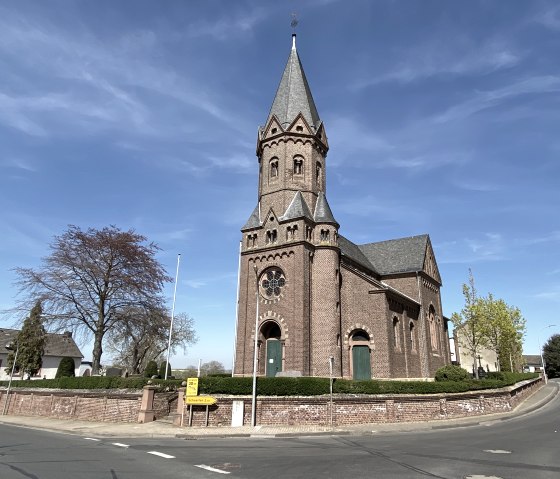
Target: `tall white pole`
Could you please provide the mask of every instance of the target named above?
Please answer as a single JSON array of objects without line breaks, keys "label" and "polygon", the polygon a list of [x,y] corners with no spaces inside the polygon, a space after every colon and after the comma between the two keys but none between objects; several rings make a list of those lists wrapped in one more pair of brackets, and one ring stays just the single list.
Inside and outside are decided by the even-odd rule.
[{"label": "tall white pole", "polygon": [[169,363],[171,343],[173,326],[174,318],[174,314],[176,298],[177,284],[179,271],[179,267],[181,254],[178,254],[177,259],[177,264],[175,282],[173,298],[171,317],[169,333],[168,341],[167,356],[166,362],[164,379],[166,380],[168,375]]},{"label": "tall white pole", "polygon": [[[538,333],[537,336],[540,350],[541,362],[543,372],[543,376],[545,384],[547,384],[548,380],[545,368],[545,366],[543,354],[543,350],[542,345],[540,341],[540,336]],[[544,331],[544,329],[545,329],[557,326],[554,324],[550,324],[541,329],[540,331]]]},{"label": "tall white pole", "polygon": [[255,283],[256,289],[255,293],[256,305],[255,324],[254,335],[254,347],[253,370],[252,399],[252,422],[251,424],[254,428],[256,425],[256,400],[257,372],[258,354],[257,355],[258,340],[259,302],[258,281],[258,270],[256,264],[254,264],[255,278]]}]

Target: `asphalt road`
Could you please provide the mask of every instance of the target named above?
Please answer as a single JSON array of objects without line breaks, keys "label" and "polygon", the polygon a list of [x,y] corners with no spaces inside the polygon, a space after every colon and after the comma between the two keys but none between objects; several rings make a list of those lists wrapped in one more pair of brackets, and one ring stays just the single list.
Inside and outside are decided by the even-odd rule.
[{"label": "asphalt road", "polygon": [[313,479],[344,478],[454,478],[560,479],[560,401],[558,397],[540,410],[524,416],[470,427],[437,429],[421,432],[381,433],[362,436],[272,438],[190,439],[90,438],[0,425],[0,479],[59,479],[104,478],[115,479],[136,478],[218,478],[227,476],[247,479],[260,478],[309,478]]}]

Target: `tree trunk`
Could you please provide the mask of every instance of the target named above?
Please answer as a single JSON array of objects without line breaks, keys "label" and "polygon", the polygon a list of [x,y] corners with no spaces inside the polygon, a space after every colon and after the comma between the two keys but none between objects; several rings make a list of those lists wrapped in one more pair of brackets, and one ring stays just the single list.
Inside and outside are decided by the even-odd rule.
[{"label": "tree trunk", "polygon": [[103,335],[101,331],[96,331],[94,338],[94,342],[92,356],[93,361],[92,362],[92,375],[98,375],[100,368],[100,360],[102,353],[102,343]]}]

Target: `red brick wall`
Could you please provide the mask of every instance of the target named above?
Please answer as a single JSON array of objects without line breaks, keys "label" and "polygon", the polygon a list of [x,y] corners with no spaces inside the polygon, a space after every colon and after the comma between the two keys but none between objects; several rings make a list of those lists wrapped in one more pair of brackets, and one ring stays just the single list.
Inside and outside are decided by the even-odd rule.
[{"label": "red brick wall", "polygon": [[[88,393],[72,391],[56,392],[24,390],[13,389],[10,393],[7,413],[12,415],[35,416],[92,421],[113,422],[137,422],[141,401],[141,394],[118,394]],[[1,391],[0,402],[3,406],[5,399],[5,391]]]},{"label": "red brick wall", "polygon": [[[469,393],[451,394],[381,396],[359,396],[333,395],[333,422],[334,426],[374,423],[387,423],[418,422],[432,420],[449,419],[512,411],[522,399],[539,389],[543,384],[541,378],[498,390],[481,391]],[[330,401],[328,396],[316,397],[262,397],[257,399],[257,424],[286,426],[291,425],[330,425]],[[209,426],[230,426],[232,405],[233,400],[244,400],[244,425],[251,424],[251,397],[216,396],[218,400],[217,404],[209,408]],[[206,408],[201,406],[195,406],[193,410],[193,426],[204,426],[206,419]],[[188,410],[185,409],[184,425],[188,425]]]}]

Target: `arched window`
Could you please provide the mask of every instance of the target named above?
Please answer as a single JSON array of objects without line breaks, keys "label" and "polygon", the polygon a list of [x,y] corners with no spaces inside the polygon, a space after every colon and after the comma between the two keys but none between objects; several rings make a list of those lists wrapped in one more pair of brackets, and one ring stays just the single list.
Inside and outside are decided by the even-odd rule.
[{"label": "arched window", "polygon": [[322,178],[322,166],[320,162],[317,162],[316,164],[316,168],[315,172],[316,182],[318,186],[321,182]]},{"label": "arched window", "polygon": [[439,351],[439,344],[438,337],[437,326],[435,318],[435,308],[431,305],[429,309],[428,318],[430,337],[431,346],[433,351]]},{"label": "arched window", "polygon": [[299,157],[294,157],[293,164],[293,174],[296,175],[303,175],[303,167],[304,165],[303,158],[298,156]]},{"label": "arched window", "polygon": [[416,334],[415,327],[413,322],[410,322],[409,329],[409,336],[411,348],[412,351],[416,351],[417,345],[416,338]]},{"label": "arched window", "polygon": [[270,173],[270,177],[271,179],[279,177],[278,176],[278,159],[274,158],[270,161],[270,170],[269,168]]},{"label": "arched window", "polygon": [[400,348],[400,341],[399,324],[399,319],[395,316],[393,319],[393,340],[395,349],[399,350]]}]

